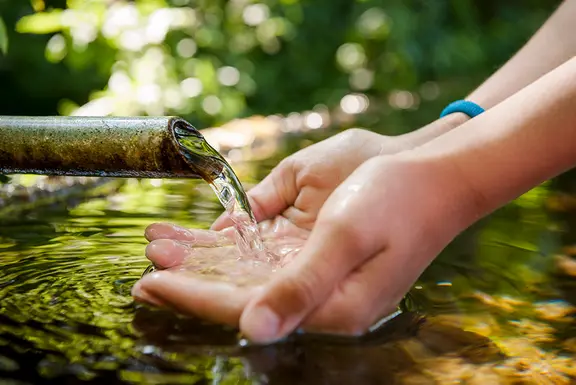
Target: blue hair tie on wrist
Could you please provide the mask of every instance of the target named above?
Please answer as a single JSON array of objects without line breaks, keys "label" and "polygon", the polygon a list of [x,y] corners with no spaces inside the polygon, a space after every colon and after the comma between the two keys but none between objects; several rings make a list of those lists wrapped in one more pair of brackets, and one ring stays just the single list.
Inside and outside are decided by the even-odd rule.
[{"label": "blue hair tie on wrist", "polygon": [[481,107],[475,103],[465,100],[458,100],[451,103],[444,109],[440,115],[440,118],[453,113],[460,112],[465,114],[472,118],[486,111]]}]

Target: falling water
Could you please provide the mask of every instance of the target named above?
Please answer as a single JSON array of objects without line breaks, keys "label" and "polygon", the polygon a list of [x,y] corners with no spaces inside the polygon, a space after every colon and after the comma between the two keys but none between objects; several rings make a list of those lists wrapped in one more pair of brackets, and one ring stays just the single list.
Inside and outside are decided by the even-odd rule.
[{"label": "falling water", "polygon": [[248,198],[242,185],[232,168],[220,154],[206,142],[203,137],[189,131],[175,129],[175,133],[183,156],[194,165],[203,164],[202,171],[204,179],[208,182],[226,211],[236,230],[236,242],[241,258],[248,258],[256,260],[265,260],[270,261],[274,258],[273,254],[266,250],[259,231],[258,225],[252,212]]}]

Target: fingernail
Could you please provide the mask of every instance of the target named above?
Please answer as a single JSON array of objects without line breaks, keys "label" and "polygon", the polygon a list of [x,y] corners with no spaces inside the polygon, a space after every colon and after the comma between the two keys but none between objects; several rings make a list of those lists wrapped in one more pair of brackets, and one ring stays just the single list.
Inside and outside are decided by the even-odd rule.
[{"label": "fingernail", "polygon": [[139,302],[144,302],[157,306],[162,306],[163,304],[162,302],[153,296],[152,296],[141,287],[141,284],[142,283],[138,282],[133,286],[131,295]]},{"label": "fingernail", "polygon": [[241,323],[241,329],[252,341],[260,343],[268,343],[273,342],[279,338],[280,320],[276,313],[275,313],[269,308],[265,306],[256,306],[247,313],[242,316]]},{"label": "fingernail", "polygon": [[192,232],[188,229],[183,227],[174,225],[174,230],[178,233],[182,235],[187,238],[186,241],[194,241],[197,239],[196,238]]}]

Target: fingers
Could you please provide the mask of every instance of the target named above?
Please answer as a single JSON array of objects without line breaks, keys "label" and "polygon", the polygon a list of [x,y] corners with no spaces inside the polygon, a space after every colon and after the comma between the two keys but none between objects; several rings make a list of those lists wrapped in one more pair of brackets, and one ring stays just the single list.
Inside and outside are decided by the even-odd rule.
[{"label": "fingers", "polygon": [[298,258],[283,268],[269,285],[264,286],[263,291],[251,300],[242,314],[240,321],[241,330],[253,341],[263,343],[271,342],[281,338],[293,330],[313,311],[328,298],[337,285],[341,281],[354,269],[366,259],[361,247],[356,243],[359,239],[352,226],[344,226],[339,222],[328,222],[316,227]]},{"label": "fingers", "polygon": [[238,320],[243,309],[256,288],[252,287],[240,287],[231,283],[206,279],[197,276],[165,271],[153,273],[144,277],[133,286],[132,294],[137,301],[149,303],[158,306],[167,306],[181,313],[192,315],[214,322],[238,327]]},{"label": "fingers", "polygon": [[197,229],[188,229],[169,223],[156,223],[147,227],[145,231],[145,236],[148,241],[153,241],[161,239],[171,239],[177,241],[189,242],[197,246],[217,246],[229,244],[234,241],[234,236],[233,232],[229,231],[218,232],[214,231]]},{"label": "fingers", "polygon": [[364,176],[364,171],[356,171],[332,193],[322,208],[309,238],[297,259],[292,262],[248,304],[240,319],[241,330],[251,339],[257,342],[269,342],[282,338],[293,330],[319,306],[324,303],[340,283],[354,270],[379,251],[385,250],[387,237],[380,231],[378,226],[385,218],[380,210],[374,210],[380,195],[373,193],[372,178]]},{"label": "fingers", "polygon": [[[354,271],[329,295],[328,299],[307,317],[302,324],[302,328],[310,332],[315,332],[350,335],[362,335],[378,320],[394,312],[403,295],[425,267],[424,263],[414,264],[405,256],[392,252],[382,252]],[[198,276],[169,272],[158,272],[145,277],[134,286],[133,295],[136,300],[159,306],[170,307],[181,313],[193,315],[215,322],[236,326],[244,308],[253,297],[261,295],[261,289],[257,287],[236,285],[232,283],[205,279]],[[275,322],[272,318],[267,322]]]},{"label": "fingers", "polygon": [[[267,176],[258,184],[247,193],[250,204],[254,215],[257,222],[272,218],[280,214],[294,202],[298,194],[298,189],[296,185],[296,162],[290,158],[286,158]],[[211,230],[219,230],[231,226],[232,222],[224,212],[211,226]]]},{"label": "fingers", "polygon": [[302,327],[305,331],[336,334],[353,335],[361,335],[367,332],[371,326],[384,317],[389,315],[396,311],[397,305],[426,266],[424,262],[416,263],[407,256],[393,250],[387,250],[378,254],[349,275],[332,293],[329,299],[319,307],[303,322]]},{"label": "fingers", "polygon": [[218,232],[206,230],[188,230],[175,225],[164,223],[150,225],[146,230],[146,238],[152,242],[146,247],[145,255],[158,269],[165,269],[180,265],[193,253],[193,247],[220,247],[234,244],[234,234],[230,231]]},{"label": "fingers", "polygon": [[190,248],[180,242],[168,239],[160,239],[151,242],[146,248],[145,255],[158,269],[165,269],[180,265],[192,252]]},{"label": "fingers", "polygon": [[145,237],[148,241],[152,241],[158,239],[172,239],[182,241],[194,241],[195,237],[191,231],[182,227],[173,224],[167,223],[155,223],[148,226],[145,231]]}]

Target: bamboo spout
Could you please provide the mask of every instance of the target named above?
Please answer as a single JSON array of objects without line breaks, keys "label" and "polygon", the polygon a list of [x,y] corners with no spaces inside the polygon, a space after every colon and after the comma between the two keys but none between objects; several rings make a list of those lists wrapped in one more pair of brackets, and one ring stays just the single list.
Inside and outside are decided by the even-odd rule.
[{"label": "bamboo spout", "polygon": [[0,116],[0,174],[32,174],[53,175],[131,177],[144,178],[208,178],[221,170],[221,165],[208,157],[197,156],[192,159],[183,155],[178,139],[183,136],[205,143],[204,139],[198,130],[184,120],[176,117],[16,117]]}]

